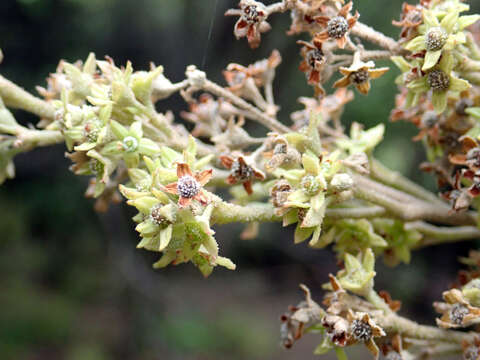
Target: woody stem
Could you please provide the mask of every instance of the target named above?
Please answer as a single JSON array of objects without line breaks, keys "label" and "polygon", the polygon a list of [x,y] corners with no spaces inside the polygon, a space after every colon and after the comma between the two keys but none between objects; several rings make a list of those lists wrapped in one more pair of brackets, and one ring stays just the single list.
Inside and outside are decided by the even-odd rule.
[{"label": "woody stem", "polygon": [[368,41],[376,44],[383,48],[384,48],[395,54],[398,54],[404,51],[398,44],[395,40],[372,28],[362,23],[357,21],[353,28],[352,27],[351,33],[360,37]]}]

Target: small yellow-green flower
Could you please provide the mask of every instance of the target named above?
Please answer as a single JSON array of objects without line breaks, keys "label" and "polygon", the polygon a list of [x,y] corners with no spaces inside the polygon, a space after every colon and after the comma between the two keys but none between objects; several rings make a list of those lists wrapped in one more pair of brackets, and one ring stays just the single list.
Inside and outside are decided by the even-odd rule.
[{"label": "small yellow-green flower", "polygon": [[122,154],[125,162],[129,168],[138,166],[140,158],[140,155],[154,156],[160,151],[160,147],[156,143],[149,139],[143,137],[142,122],[140,121],[136,121],[131,125],[129,129],[126,128],[115,120],[110,121],[111,130],[118,140],[107,144],[102,151],[103,154]]},{"label": "small yellow-green flower", "polygon": [[409,42],[405,47],[408,50],[415,52],[426,51],[424,62],[422,67],[422,71],[426,71],[434,67],[438,62],[442,54],[446,51],[451,51],[458,45],[466,42],[466,38],[463,29],[478,20],[480,16],[469,16],[459,17],[459,11],[452,11],[446,14],[440,22],[433,11],[424,10],[423,14],[424,24],[419,27],[420,35]]},{"label": "small yellow-green flower", "polygon": [[455,60],[451,52],[445,52],[437,66],[436,66],[429,71],[422,77],[411,82],[407,86],[408,89],[416,93],[424,93],[431,90],[432,94],[432,103],[436,112],[441,113],[446,109],[447,105],[448,91],[459,92],[465,91],[471,87],[468,81],[458,78],[453,75],[453,69],[455,65]]}]

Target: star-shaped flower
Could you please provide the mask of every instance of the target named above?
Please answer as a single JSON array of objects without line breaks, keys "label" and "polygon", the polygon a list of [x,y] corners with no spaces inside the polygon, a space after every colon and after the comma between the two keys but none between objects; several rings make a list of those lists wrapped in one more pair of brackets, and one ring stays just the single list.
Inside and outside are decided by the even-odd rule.
[{"label": "star-shaped flower", "polygon": [[319,16],[314,19],[317,23],[325,27],[327,29],[320,33],[315,36],[315,41],[323,42],[329,39],[335,39],[339,48],[343,49],[346,45],[348,32],[352,29],[356,22],[359,16],[358,10],[353,17],[350,14],[353,4],[351,1],[344,6],[343,6],[335,17]]},{"label": "star-shaped flower", "polygon": [[213,170],[211,169],[203,171],[199,173],[193,174],[188,164],[184,163],[177,163],[177,174],[178,180],[175,182],[164,186],[165,191],[179,196],[178,205],[181,207],[186,207],[194,200],[199,201],[202,205],[206,205],[208,203],[208,199],[202,187],[211,179]]},{"label": "star-shaped flower", "polygon": [[371,87],[370,80],[378,78],[385,74],[389,69],[388,67],[384,67],[376,69],[373,61],[363,62],[360,58],[360,53],[355,53],[353,62],[351,66],[347,68],[343,67],[340,67],[340,72],[345,76],[333,84],[334,88],[348,87],[351,83],[358,89],[360,93],[367,95]]}]

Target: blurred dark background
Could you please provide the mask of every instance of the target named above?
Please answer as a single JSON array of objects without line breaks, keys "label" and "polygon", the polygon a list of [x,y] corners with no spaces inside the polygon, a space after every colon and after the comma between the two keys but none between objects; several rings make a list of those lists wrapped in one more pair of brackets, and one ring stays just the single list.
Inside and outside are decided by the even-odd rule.
[{"label": "blurred dark background", "polygon": [[[298,288],[300,282],[307,284],[318,298],[328,273],[336,271],[334,255],[330,250],[313,251],[304,245],[293,246],[291,230],[268,225],[262,226],[259,238],[253,241],[240,241],[241,226],[220,227],[217,233],[222,253],[237,263],[237,272],[218,269],[206,280],[189,264],[154,272],[151,267],[157,255],[134,249],[138,238],[131,220],[132,210],[123,205],[114,207],[106,214],[98,215],[92,209],[93,202],[83,197],[87,180],[69,173],[63,145],[36,150],[16,158],[17,177],[0,188],[0,359],[98,360],[121,359],[313,359],[312,351],[318,339],[309,335],[288,352],[279,346],[279,316],[289,305],[299,302],[302,295]],[[288,124],[290,112],[301,108],[295,98],[312,93],[298,69],[300,58],[294,38],[284,36],[290,22],[287,14],[272,16],[273,30],[263,36],[261,47],[253,52],[244,40],[235,41],[232,31],[236,19],[223,17],[225,10],[236,5],[234,0],[1,0],[0,5],[0,47],[6,56],[0,67],[1,74],[33,92],[55,68],[60,59],[71,61],[85,59],[91,50],[100,58],[108,54],[120,65],[131,59],[136,69],[146,69],[150,61],[164,65],[166,74],[173,82],[181,80],[187,64],[203,65],[211,79],[222,83],[221,70],[230,62],[246,64],[268,56],[275,47],[284,57],[278,70],[275,91],[277,101],[282,107],[280,118]],[[453,280],[458,269],[456,257],[467,253],[471,243],[432,248],[414,254],[411,266],[402,265],[392,270],[378,263],[377,289],[387,289],[404,303],[402,313],[424,322],[433,323],[434,315],[430,305]],[[384,163],[433,189],[433,180],[417,171],[417,164],[425,158],[421,146],[410,141],[416,130],[406,123],[388,124],[389,113],[394,103],[396,68],[375,82],[369,97],[358,96],[348,107],[344,117],[346,124],[356,121],[371,126],[383,121],[387,126],[387,138],[375,153]],[[391,36],[397,36],[399,30],[391,25],[391,19],[399,17],[402,0],[356,2],[363,22],[373,25]],[[171,109],[177,113],[186,107],[178,95],[157,105],[159,111]],[[28,114],[16,112],[17,119],[24,124],[38,120]],[[472,10],[480,10],[476,1]]]}]

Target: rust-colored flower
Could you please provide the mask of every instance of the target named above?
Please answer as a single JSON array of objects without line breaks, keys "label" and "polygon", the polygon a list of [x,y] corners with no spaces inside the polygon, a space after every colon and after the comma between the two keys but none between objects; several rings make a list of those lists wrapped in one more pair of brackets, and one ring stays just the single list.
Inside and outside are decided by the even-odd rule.
[{"label": "rust-colored flower", "polygon": [[203,171],[199,173],[193,174],[188,164],[184,163],[177,163],[177,175],[178,179],[177,182],[169,184],[164,187],[165,191],[179,196],[178,205],[181,207],[186,207],[195,199],[204,205],[208,203],[208,199],[202,187],[211,179],[213,170],[211,169]]},{"label": "rust-colored flower", "polygon": [[301,54],[304,60],[300,64],[299,69],[306,74],[308,83],[315,86],[315,96],[324,95],[325,91],[321,84],[321,73],[323,70],[326,63],[326,57],[322,50],[322,43],[314,40],[314,44],[300,40],[296,43],[302,45]]},{"label": "rust-colored flower", "polygon": [[227,120],[232,116],[239,114],[239,110],[230,103],[221,98],[216,99],[211,95],[207,93],[204,93],[199,96],[198,101],[197,99],[185,97],[189,104],[189,111],[182,111],[180,114],[184,119],[195,124],[192,135],[196,137],[202,136],[209,137],[225,129],[227,125]]},{"label": "rust-colored flower", "polygon": [[390,69],[388,67],[384,67],[375,69],[375,65],[373,61],[369,61],[366,63],[360,60],[360,54],[356,53],[354,56],[354,60],[352,64],[349,68],[340,67],[340,72],[345,76],[334,83],[333,87],[336,88],[346,87],[352,84],[359,90],[359,92],[365,95],[369,92],[371,86],[370,81],[371,79],[375,79],[380,77]]},{"label": "rust-colored flower", "polygon": [[359,16],[358,10],[353,17],[350,13],[353,4],[351,1],[341,8],[337,15],[333,17],[321,16],[315,17],[314,19],[317,23],[326,28],[327,29],[315,35],[315,41],[323,42],[329,39],[335,39],[339,48],[343,49],[346,45],[348,32],[353,28]]},{"label": "rust-colored flower", "polygon": [[253,194],[252,185],[253,179],[262,180],[266,179],[264,173],[257,169],[253,166],[248,164],[244,156],[240,155],[234,157],[226,155],[221,155],[220,159],[224,167],[231,170],[230,174],[226,180],[227,183],[232,185],[238,183],[242,183],[244,188],[249,195]]},{"label": "rust-colored flower", "polygon": [[321,116],[323,122],[327,122],[333,119],[339,118],[343,112],[345,105],[354,99],[353,92],[344,88],[340,88],[333,93],[335,94],[328,95],[320,99],[301,97],[297,100],[304,105],[305,109],[297,111],[291,114],[291,118],[294,123],[292,127],[293,130],[298,130],[308,125],[312,114]]},{"label": "rust-colored flower", "polygon": [[374,340],[375,337],[382,337],[387,335],[382,328],[377,325],[370,317],[368,313],[363,313],[361,312],[353,313],[350,309],[347,314],[347,319],[350,325],[350,330],[348,342],[349,345],[357,343],[364,343],[369,351],[374,355],[375,359],[378,359],[379,353],[379,349]]},{"label": "rust-colored flower", "polygon": [[420,5],[412,5],[407,3],[403,3],[402,8],[401,20],[399,21],[393,20],[392,23],[395,26],[402,28],[400,35],[401,41],[405,42],[417,36],[417,29],[419,25],[423,22],[423,7]]},{"label": "rust-colored flower", "polygon": [[435,302],[434,305],[435,310],[442,315],[440,319],[436,319],[437,325],[443,328],[457,328],[469,326],[480,322],[480,309],[471,305],[459,289],[452,289],[443,293],[444,302]]},{"label": "rust-colored flower", "polygon": [[261,33],[264,32],[269,31],[271,27],[266,20],[268,16],[267,10],[264,4],[253,0],[241,0],[239,4],[240,9],[230,9],[224,14],[227,16],[240,16],[234,27],[234,34],[237,38],[246,37],[251,48],[254,49],[259,46],[261,39]]}]

